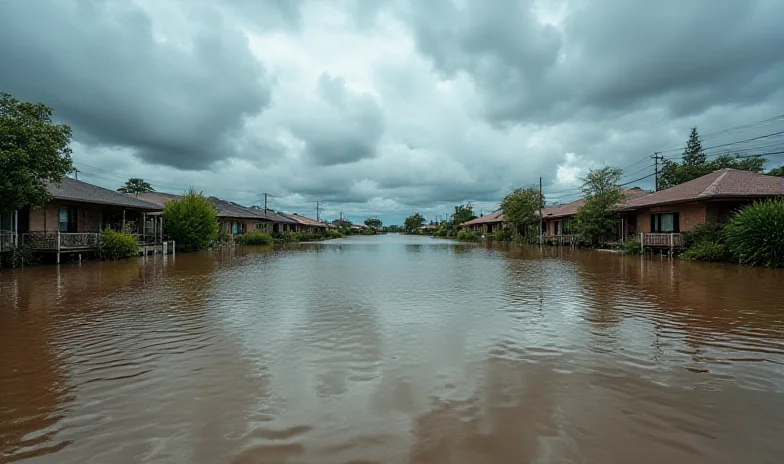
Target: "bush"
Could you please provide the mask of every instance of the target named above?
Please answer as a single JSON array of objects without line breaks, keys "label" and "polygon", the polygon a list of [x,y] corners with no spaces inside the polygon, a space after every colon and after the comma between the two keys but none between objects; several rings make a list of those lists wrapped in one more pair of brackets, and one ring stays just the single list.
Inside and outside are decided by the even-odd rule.
[{"label": "bush", "polygon": [[642,253],[641,244],[639,238],[629,238],[624,242],[622,250],[623,254],[634,255],[638,255]]},{"label": "bush", "polygon": [[164,210],[164,222],[165,232],[171,239],[176,241],[178,250],[189,251],[206,249],[218,236],[219,228],[216,208],[200,193],[196,193],[192,187],[182,198],[166,203]]},{"label": "bush", "polygon": [[108,260],[113,260],[129,258],[129,257],[138,256],[139,250],[139,246],[138,239],[133,236],[107,228],[100,233],[98,239],[98,247],[97,251],[99,259]]},{"label": "bush", "polygon": [[340,231],[332,229],[327,229],[325,232],[325,238],[328,239],[335,239],[344,238],[345,236]]},{"label": "bush", "polygon": [[716,243],[723,244],[725,240],[725,230],[726,224],[715,222],[708,222],[695,226],[691,231],[683,233],[684,242],[684,246],[689,248],[696,244],[705,243]]},{"label": "bush", "polygon": [[511,230],[504,228],[497,231],[491,236],[492,240],[503,242],[511,242],[514,238]]},{"label": "bush", "polygon": [[769,267],[784,267],[784,199],[757,202],[744,208],[734,216],[725,229],[726,242],[729,250],[741,263]]},{"label": "bush", "polygon": [[272,236],[266,232],[260,231],[254,231],[242,235],[237,238],[236,242],[241,245],[252,245],[256,246],[265,245],[269,245],[273,244],[274,240]]},{"label": "bush", "polygon": [[30,245],[24,245],[14,248],[9,251],[0,254],[0,268],[5,267],[15,268],[33,265],[37,263],[37,259],[34,253],[33,247]]},{"label": "bush", "polygon": [[226,231],[222,230],[217,234],[217,235],[215,239],[216,242],[221,243],[228,243],[232,241],[232,234]]},{"label": "bush", "polygon": [[477,240],[477,235],[470,231],[461,230],[463,231],[458,232],[457,237],[458,240]]},{"label": "bush", "polygon": [[720,242],[706,241],[702,241],[695,244],[680,256],[684,260],[713,262],[726,261],[729,256],[726,245]]}]

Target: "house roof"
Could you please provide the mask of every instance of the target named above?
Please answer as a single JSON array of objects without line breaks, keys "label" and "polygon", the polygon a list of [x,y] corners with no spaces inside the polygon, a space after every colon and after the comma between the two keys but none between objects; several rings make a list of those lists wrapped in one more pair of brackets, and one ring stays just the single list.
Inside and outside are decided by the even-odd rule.
[{"label": "house roof", "polygon": [[151,203],[159,205],[162,208],[168,201],[180,199],[180,195],[166,193],[160,192],[147,192],[145,193],[139,193],[138,198]]},{"label": "house roof", "polygon": [[495,212],[463,223],[462,226],[478,225],[480,224],[504,222],[503,214],[500,212]]},{"label": "house roof", "polygon": [[625,203],[621,209],[626,210],[663,204],[726,198],[762,197],[784,195],[784,178],[765,175],[757,173],[727,168],[709,174],[671,188],[650,194]]},{"label": "house roof", "polygon": [[65,176],[60,183],[52,183],[48,184],[47,189],[54,199],[75,201],[89,203],[117,206],[134,209],[149,211],[158,211],[162,209],[159,205],[139,199],[134,196],[107,189],[74,179]]},{"label": "house roof", "polygon": [[277,213],[280,215],[286,217],[295,221],[300,224],[311,226],[320,227],[324,227],[328,226],[324,223],[314,219],[299,215],[295,213]]},{"label": "house roof", "polygon": [[[567,217],[576,215],[577,211],[585,204],[585,199],[583,198],[561,205],[549,207],[542,210],[542,217],[546,219],[553,219]],[[624,190],[624,194],[626,195],[626,199],[622,204],[621,209],[625,208],[628,203],[639,198],[649,195],[649,191],[644,190],[637,188]]]}]

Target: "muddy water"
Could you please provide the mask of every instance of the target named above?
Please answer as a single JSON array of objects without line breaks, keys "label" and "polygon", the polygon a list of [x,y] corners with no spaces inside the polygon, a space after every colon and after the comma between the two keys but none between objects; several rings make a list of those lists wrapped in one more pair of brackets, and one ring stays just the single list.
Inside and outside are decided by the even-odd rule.
[{"label": "muddy water", "polygon": [[456,244],[424,238],[388,236],[355,238],[282,250],[236,250],[125,262],[39,267],[0,274],[0,460],[36,463],[557,463],[775,463],[784,457],[784,273],[719,265],[705,265],[555,249],[510,249]]}]

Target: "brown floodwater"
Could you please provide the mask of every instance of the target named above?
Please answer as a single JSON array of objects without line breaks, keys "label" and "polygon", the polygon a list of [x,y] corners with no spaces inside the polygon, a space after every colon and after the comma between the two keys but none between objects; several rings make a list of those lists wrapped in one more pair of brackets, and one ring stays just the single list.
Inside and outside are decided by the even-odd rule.
[{"label": "brown floodwater", "polygon": [[725,265],[711,265],[554,248],[519,248],[459,244],[432,238],[391,236],[349,238],[322,244],[305,244],[284,249],[240,249],[105,263],[37,267],[0,273],[0,462],[72,463],[784,463],[784,272]]}]

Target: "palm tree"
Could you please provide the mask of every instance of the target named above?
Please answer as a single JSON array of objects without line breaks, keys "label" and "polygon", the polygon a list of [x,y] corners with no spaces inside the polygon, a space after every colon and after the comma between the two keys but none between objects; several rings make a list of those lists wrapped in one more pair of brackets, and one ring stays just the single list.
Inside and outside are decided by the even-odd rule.
[{"label": "palm tree", "polygon": [[147,182],[140,178],[130,178],[123,186],[117,189],[117,191],[122,193],[129,194],[134,194],[138,197],[139,193],[155,192],[155,191],[151,185]]}]

